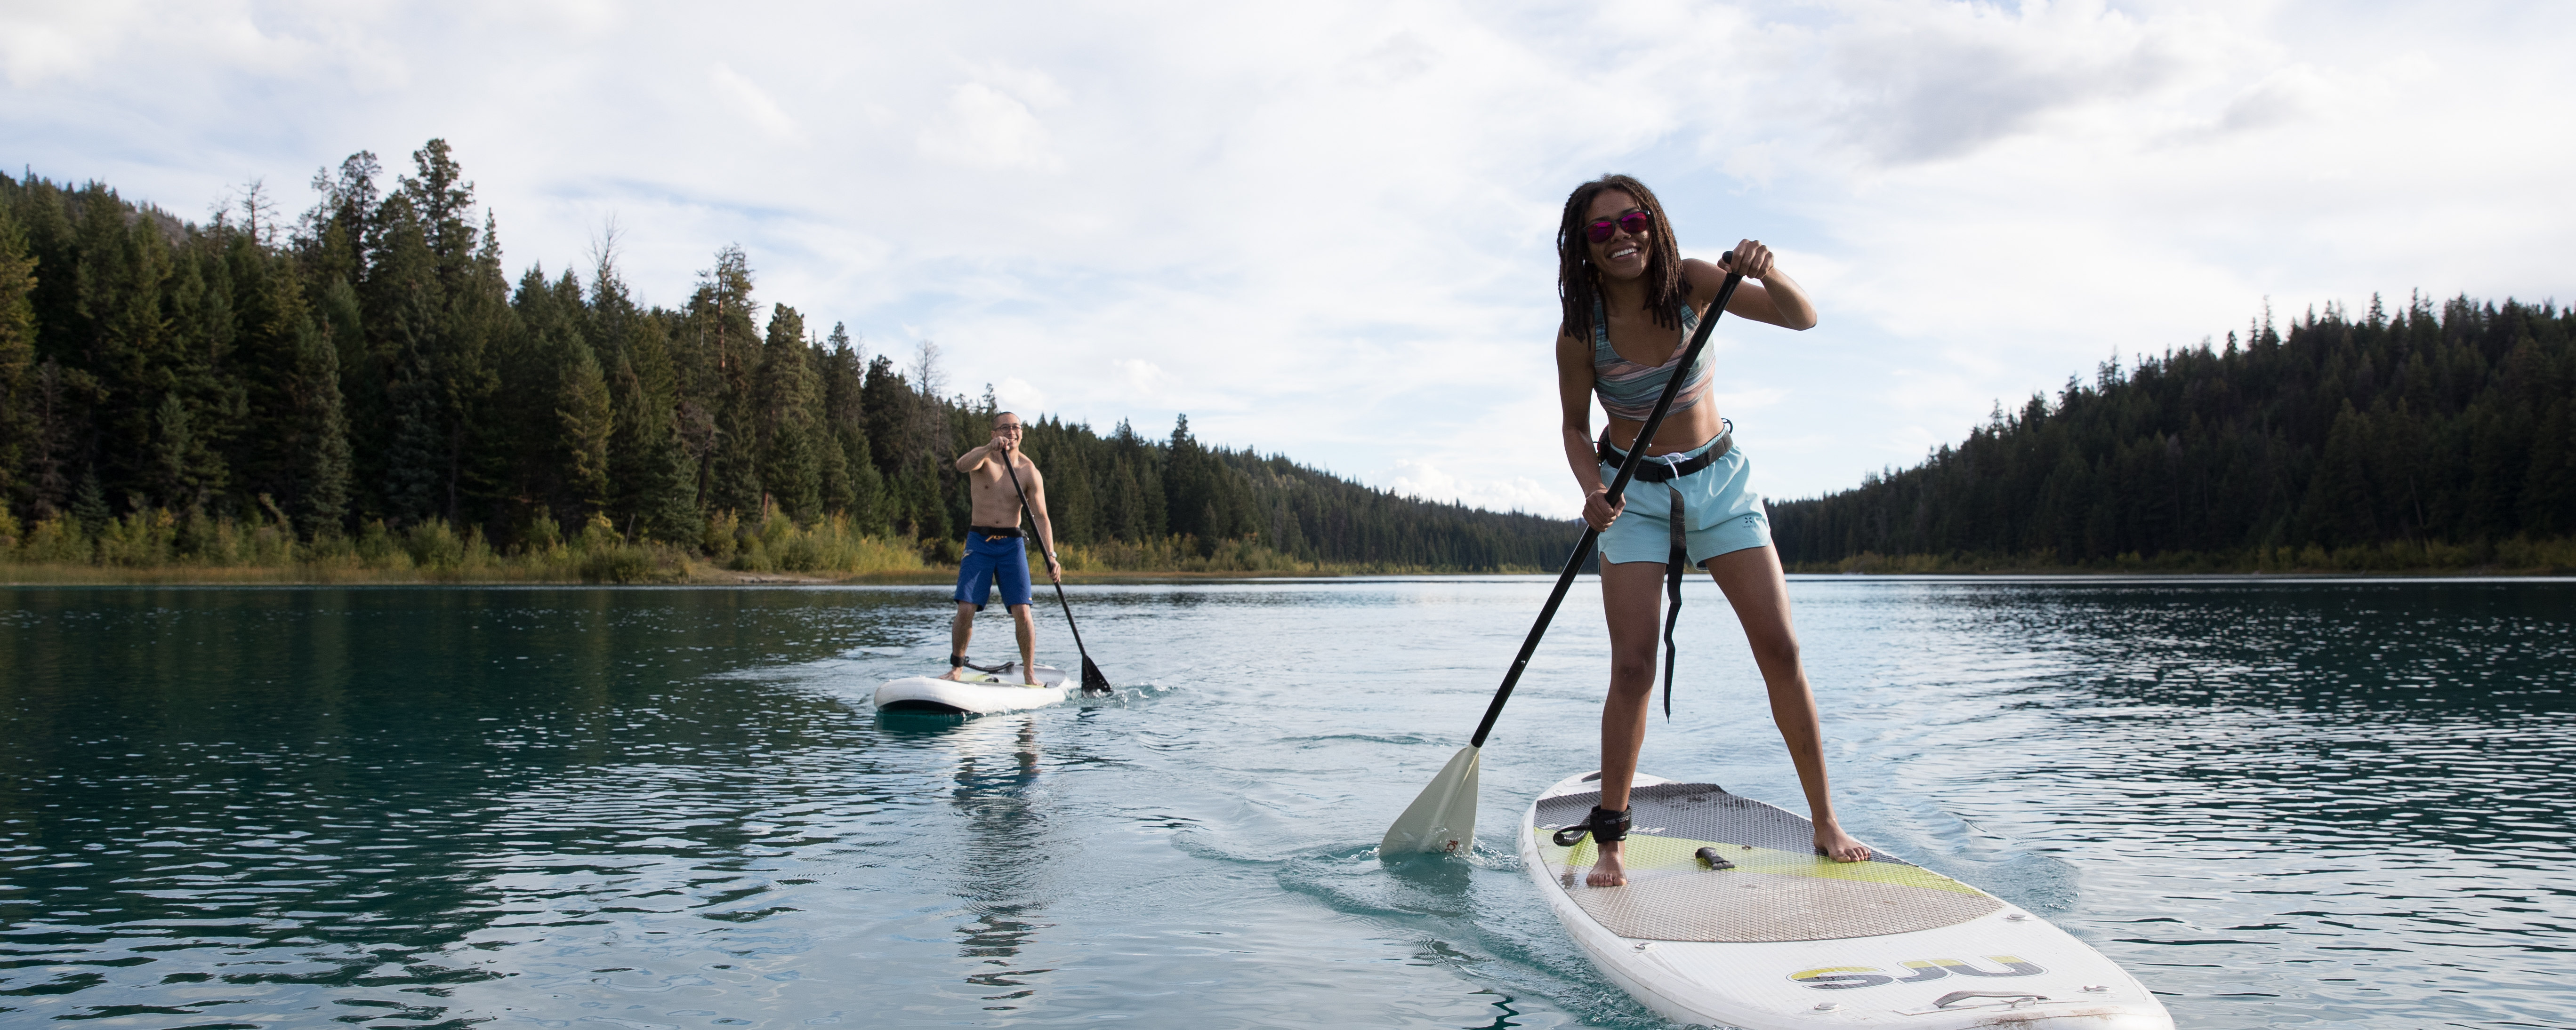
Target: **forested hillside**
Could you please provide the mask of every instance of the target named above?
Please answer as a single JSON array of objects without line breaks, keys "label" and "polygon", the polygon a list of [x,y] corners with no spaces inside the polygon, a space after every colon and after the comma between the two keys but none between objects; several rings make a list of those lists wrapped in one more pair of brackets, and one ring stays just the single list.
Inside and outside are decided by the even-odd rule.
[{"label": "forested hillside", "polygon": [[[321,200],[294,222],[281,221],[258,190],[202,225],[123,199],[109,186],[0,178],[0,554],[63,560],[221,560],[208,541],[243,539],[241,526],[300,542],[438,537],[504,554],[582,534],[724,558],[773,525],[900,542],[937,559],[965,530],[965,495],[950,461],[988,437],[994,402],[945,392],[933,344],[872,354],[837,323],[827,330],[791,304],[756,300],[754,271],[741,249],[724,248],[677,308],[643,303],[619,275],[612,246],[581,269],[505,271],[498,231],[446,143],[431,140],[392,181],[367,152],[314,179]],[[1548,567],[1572,544],[1572,524],[1397,498],[1276,457],[1201,445],[1183,419],[1166,435],[1142,436],[1123,422],[1107,434],[1029,413],[1028,449],[1047,472],[1061,541],[1131,566],[1233,554],[1237,567],[1294,562],[1469,570]]]},{"label": "forested hillside", "polygon": [[2037,395],[1911,469],[1870,478],[1857,489],[1771,508],[1783,559],[1807,568],[2144,567],[2191,568],[2436,568],[2495,564],[2524,568],[2576,565],[2576,409],[2576,312],[2509,301],[2499,305],[2456,298],[2436,308],[2420,296],[2392,314],[2376,300],[2358,320],[2334,306],[2300,318],[2283,338],[2267,315],[2246,334],[2147,359],[2132,370],[2106,363],[2090,385],[2072,379],[2054,399]]}]

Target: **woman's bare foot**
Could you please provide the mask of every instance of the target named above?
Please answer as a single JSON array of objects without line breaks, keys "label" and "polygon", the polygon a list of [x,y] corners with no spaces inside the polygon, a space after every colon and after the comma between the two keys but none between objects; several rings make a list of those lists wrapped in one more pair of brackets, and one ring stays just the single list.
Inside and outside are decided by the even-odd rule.
[{"label": "woman's bare foot", "polygon": [[1624,841],[1599,844],[1599,856],[1591,871],[1586,876],[1586,886],[1597,887],[1621,886],[1626,884],[1623,861],[1624,853]]},{"label": "woman's bare foot", "polygon": [[1837,824],[1829,821],[1816,824],[1814,839],[1816,849],[1819,854],[1838,862],[1856,862],[1868,860],[1872,854],[1870,848],[1841,830]]}]

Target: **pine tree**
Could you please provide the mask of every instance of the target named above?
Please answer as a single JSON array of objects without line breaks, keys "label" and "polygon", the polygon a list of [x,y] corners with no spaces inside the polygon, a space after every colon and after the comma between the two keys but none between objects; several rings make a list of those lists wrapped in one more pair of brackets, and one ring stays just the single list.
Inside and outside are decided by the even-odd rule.
[{"label": "pine tree", "polygon": [[824,490],[826,507],[846,512],[862,532],[880,534],[892,531],[885,510],[883,480],[872,460],[862,402],[867,362],[843,325],[836,323],[827,341],[829,349],[816,355],[822,378],[822,424],[824,435]]},{"label": "pine tree", "polygon": [[34,311],[31,296],[36,284],[34,257],[28,253],[25,239],[7,205],[0,205],[0,508],[14,503],[29,504],[35,500],[29,465],[38,449],[37,388],[34,373]]},{"label": "pine tree", "polygon": [[615,426],[608,388],[597,360],[588,344],[575,337],[562,340],[559,382],[554,413],[559,421],[564,470],[570,489],[585,515],[603,514],[610,499],[609,466],[609,444]]},{"label": "pine tree", "polygon": [[339,389],[338,348],[308,322],[297,332],[290,401],[300,418],[295,443],[297,486],[291,508],[306,535],[316,539],[340,535],[344,528],[349,508],[352,464],[348,432]]},{"label": "pine tree", "polygon": [[399,522],[420,522],[443,512],[446,499],[449,430],[440,362],[448,305],[433,253],[408,197],[399,193],[385,200],[375,220],[382,230],[368,278],[369,292],[364,320],[383,368],[386,424],[376,435],[383,450],[382,513]]},{"label": "pine tree", "polygon": [[807,522],[822,516],[822,468],[816,408],[819,403],[801,316],[791,305],[774,305],[758,372],[752,404],[760,449],[760,479],[770,497],[788,516]]},{"label": "pine tree", "polygon": [[751,383],[758,366],[761,342],[754,327],[753,279],[745,253],[736,245],[719,250],[715,267],[700,273],[700,284],[690,303],[688,333],[695,381],[690,385],[711,425],[702,467],[700,492],[708,509],[757,513],[763,492],[759,476],[758,426]]}]

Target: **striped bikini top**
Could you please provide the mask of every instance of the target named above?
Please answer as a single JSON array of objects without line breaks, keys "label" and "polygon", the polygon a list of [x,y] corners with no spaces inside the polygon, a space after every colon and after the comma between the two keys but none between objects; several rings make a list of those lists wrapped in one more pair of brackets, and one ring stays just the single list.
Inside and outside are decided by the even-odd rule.
[{"label": "striped bikini top", "polygon": [[[1657,366],[1647,366],[1626,360],[1617,353],[1610,341],[1603,304],[1596,298],[1593,308],[1593,357],[1595,368],[1595,391],[1605,412],[1613,417],[1640,422],[1646,421],[1687,348],[1686,344],[1697,323],[1696,313],[1685,303],[1679,309],[1681,339],[1666,362]],[[1676,414],[1695,405],[1710,392],[1709,355],[1705,349],[1690,371],[1670,410]]]}]

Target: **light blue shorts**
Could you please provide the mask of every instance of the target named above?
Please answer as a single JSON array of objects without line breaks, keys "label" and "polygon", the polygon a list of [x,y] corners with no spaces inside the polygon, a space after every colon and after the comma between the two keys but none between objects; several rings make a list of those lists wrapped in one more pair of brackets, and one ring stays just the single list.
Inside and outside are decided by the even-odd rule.
[{"label": "light blue shorts", "polygon": [[[1696,567],[1719,555],[1773,543],[1761,496],[1749,487],[1750,464],[1740,441],[1725,454],[1695,473],[1657,484],[1633,478],[1625,491],[1626,507],[1597,542],[1601,561],[1609,563],[1646,562],[1666,564],[1671,553],[1671,501],[1677,492],[1683,501],[1686,548],[1690,563]],[[1605,464],[1599,470],[1605,484],[1615,478],[1616,470]],[[1715,440],[1678,457],[1693,458],[1715,444]]]}]

